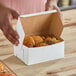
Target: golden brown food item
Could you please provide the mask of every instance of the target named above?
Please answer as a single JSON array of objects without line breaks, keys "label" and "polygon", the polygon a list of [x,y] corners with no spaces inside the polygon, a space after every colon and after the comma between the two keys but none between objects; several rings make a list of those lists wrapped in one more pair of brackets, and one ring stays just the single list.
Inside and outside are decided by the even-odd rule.
[{"label": "golden brown food item", "polygon": [[45,36],[41,36],[43,40],[45,40]]},{"label": "golden brown food item", "polygon": [[0,76],[12,76],[12,74],[3,72],[4,73],[0,73]]},{"label": "golden brown food item", "polygon": [[47,46],[49,44],[44,43],[40,43],[36,45],[36,47]]},{"label": "golden brown food item", "polygon": [[31,36],[26,36],[28,37],[25,37],[23,44],[27,46],[28,47],[33,47],[35,45],[35,41],[34,40]]},{"label": "golden brown food item", "polygon": [[34,40],[35,41],[35,45],[36,45],[43,42],[43,38],[40,36],[31,36]]},{"label": "golden brown food item", "polygon": [[52,38],[50,37],[46,37],[45,41],[43,42],[52,41]]},{"label": "golden brown food item", "polygon": [[3,64],[0,63],[0,70],[1,72],[4,68]]},{"label": "golden brown food item", "polygon": [[54,37],[48,36],[44,37],[46,36],[26,36],[24,40],[23,44],[28,47],[36,47],[45,46],[53,44],[60,42],[61,41],[57,39],[53,36]]},{"label": "golden brown food item", "polygon": [[57,43],[61,41],[59,40],[54,37],[52,38],[52,42]]},{"label": "golden brown food item", "polygon": [[49,45],[54,44],[54,42],[52,42],[52,38],[50,37],[45,37],[47,38],[43,41]]},{"label": "golden brown food item", "polygon": [[5,70],[4,65],[0,63],[0,76],[11,76],[13,75],[4,71]]}]

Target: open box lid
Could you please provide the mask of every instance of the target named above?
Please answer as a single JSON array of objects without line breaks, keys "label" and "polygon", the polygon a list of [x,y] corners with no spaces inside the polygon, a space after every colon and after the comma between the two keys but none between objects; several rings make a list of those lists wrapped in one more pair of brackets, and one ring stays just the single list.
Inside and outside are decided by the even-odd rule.
[{"label": "open box lid", "polygon": [[59,38],[62,32],[63,28],[62,22],[58,13],[56,10],[53,10],[51,11],[42,12],[38,13],[25,15],[21,15],[18,20],[16,28],[18,33],[20,37],[19,41],[21,45],[22,43],[23,45],[23,40],[26,34],[27,35],[51,35],[52,34],[58,38],[58,36]]}]

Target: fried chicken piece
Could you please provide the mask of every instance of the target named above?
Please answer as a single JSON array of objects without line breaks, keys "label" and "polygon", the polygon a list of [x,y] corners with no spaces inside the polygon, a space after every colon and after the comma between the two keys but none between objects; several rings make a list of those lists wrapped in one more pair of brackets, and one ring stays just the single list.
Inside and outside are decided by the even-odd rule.
[{"label": "fried chicken piece", "polygon": [[40,36],[31,36],[34,40],[35,41],[35,45],[36,45],[43,42],[43,38]]},{"label": "fried chicken piece", "polygon": [[40,43],[36,45],[36,47],[47,46],[49,44],[44,43]]},{"label": "fried chicken piece", "polygon": [[50,41],[52,41],[52,38],[50,37],[46,37],[45,42]]},{"label": "fried chicken piece", "polygon": [[43,40],[45,40],[45,36],[41,36]]},{"label": "fried chicken piece", "polygon": [[56,38],[54,36],[52,39],[52,42],[57,43],[61,41]]},{"label": "fried chicken piece", "polygon": [[47,37],[45,40],[46,43],[50,45],[51,44],[57,43],[61,41],[54,37]]},{"label": "fried chicken piece", "polygon": [[25,37],[23,44],[28,47],[32,47],[35,46],[35,42],[34,39],[30,36],[26,36],[28,37]]},{"label": "fried chicken piece", "polygon": [[43,41],[49,45],[54,44],[52,41],[52,38],[50,37],[45,37],[47,38]]}]

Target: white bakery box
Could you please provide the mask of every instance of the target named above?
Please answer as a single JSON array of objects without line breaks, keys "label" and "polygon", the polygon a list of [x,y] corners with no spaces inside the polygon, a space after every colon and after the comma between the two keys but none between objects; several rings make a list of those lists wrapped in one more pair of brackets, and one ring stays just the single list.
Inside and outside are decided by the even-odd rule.
[{"label": "white bakery box", "polygon": [[[21,15],[18,19],[17,26],[16,25],[16,30],[18,33],[20,37],[19,42],[20,42],[18,46],[14,46],[14,55],[16,56],[26,64],[28,65],[35,64],[43,62],[57,59],[65,57],[64,56],[64,40],[60,37],[62,32],[63,28],[62,22],[57,11],[55,10],[51,10],[53,11],[49,11],[38,13],[25,15]],[[47,36],[45,35],[50,35],[53,34],[56,38],[61,39],[61,42],[51,45],[40,47],[29,48],[24,45],[23,44],[24,37],[30,35],[42,35]]]}]

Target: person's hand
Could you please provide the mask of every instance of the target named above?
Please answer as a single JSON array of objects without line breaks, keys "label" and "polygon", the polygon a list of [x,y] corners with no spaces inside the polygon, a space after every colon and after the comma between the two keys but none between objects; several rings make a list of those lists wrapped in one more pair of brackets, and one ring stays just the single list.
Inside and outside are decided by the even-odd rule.
[{"label": "person's hand", "polygon": [[19,15],[16,11],[13,10],[2,5],[0,5],[0,28],[3,32],[7,39],[12,43],[16,45],[18,45],[19,41],[18,40],[19,37],[17,33],[12,27],[10,21],[13,17],[14,18],[17,19]]},{"label": "person's hand", "polygon": [[47,11],[55,9],[57,10],[60,16],[62,16],[61,12],[58,6],[57,5],[58,0],[47,0],[47,2],[45,6],[45,11]]}]

